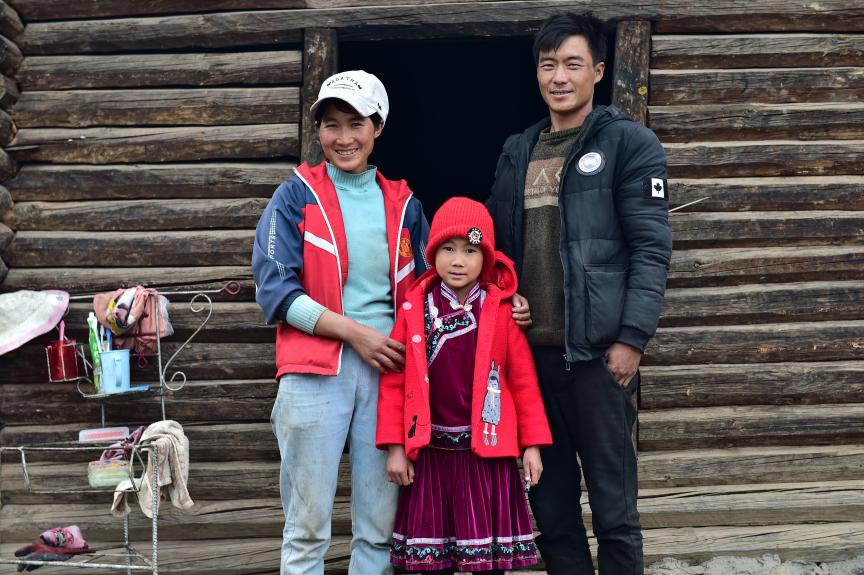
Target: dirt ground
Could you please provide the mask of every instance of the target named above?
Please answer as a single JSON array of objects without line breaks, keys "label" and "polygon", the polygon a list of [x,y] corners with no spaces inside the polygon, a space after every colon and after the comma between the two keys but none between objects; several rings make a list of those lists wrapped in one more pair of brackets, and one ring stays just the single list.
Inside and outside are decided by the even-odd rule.
[{"label": "dirt ground", "polygon": [[648,566],[645,571],[646,575],[864,575],[864,555],[849,560],[820,563],[814,563],[803,561],[782,561],[778,555],[764,555],[758,558],[732,557],[718,557],[697,565],[675,559],[667,558]]}]

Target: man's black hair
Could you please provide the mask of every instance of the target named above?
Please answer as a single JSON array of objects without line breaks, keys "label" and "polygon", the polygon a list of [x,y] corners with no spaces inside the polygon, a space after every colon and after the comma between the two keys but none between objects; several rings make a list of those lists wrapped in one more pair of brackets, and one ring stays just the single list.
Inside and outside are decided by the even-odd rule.
[{"label": "man's black hair", "polygon": [[568,13],[549,17],[542,25],[534,37],[533,51],[535,66],[539,64],[540,53],[556,52],[564,42],[571,36],[581,36],[585,38],[592,56],[593,64],[596,65],[606,60],[607,46],[606,29],[605,24],[590,13],[579,14]]},{"label": "man's black hair", "polygon": [[[350,114],[353,113],[359,113],[352,106],[343,100],[336,98],[327,98],[321,102],[314,112],[314,121],[316,126],[320,126],[321,119],[326,110],[332,105],[339,111]],[[372,120],[376,130],[382,122],[381,116],[377,112],[368,117]]]}]

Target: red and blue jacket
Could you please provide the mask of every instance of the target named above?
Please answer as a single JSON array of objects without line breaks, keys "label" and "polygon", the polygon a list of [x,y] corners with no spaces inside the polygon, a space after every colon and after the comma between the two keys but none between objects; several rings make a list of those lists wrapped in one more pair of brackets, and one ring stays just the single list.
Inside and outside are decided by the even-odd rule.
[{"label": "red and blue jacket", "polygon": [[[256,287],[256,299],[268,324],[277,324],[276,357],[277,379],[287,373],[305,373],[334,376],[340,372],[342,341],[307,334],[285,323],[285,314],[295,299],[304,293],[336,314],[343,314],[342,295],[350,264],[341,210],[336,191],[323,162],[313,168],[305,163],[297,167],[293,176],[278,187],[258,222],[253,251],[252,266]],[[420,203],[414,196],[404,180],[396,181],[387,180],[378,172],[375,179],[383,192],[391,273],[391,289],[395,310],[402,303],[413,280],[428,267],[424,257],[429,228]],[[383,252],[369,257],[383,257]]]}]

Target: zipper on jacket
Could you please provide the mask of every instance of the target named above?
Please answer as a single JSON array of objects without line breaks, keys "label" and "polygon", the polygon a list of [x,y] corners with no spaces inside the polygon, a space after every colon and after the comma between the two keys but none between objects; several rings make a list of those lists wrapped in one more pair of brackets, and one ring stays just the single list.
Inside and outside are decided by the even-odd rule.
[{"label": "zipper on jacket", "polygon": [[[401,242],[401,232],[408,206],[413,195],[414,194],[410,192],[403,206],[397,228],[397,234],[394,257],[393,280],[393,303],[394,307],[393,314],[395,320],[398,311],[397,307],[398,281],[397,281],[399,261],[399,254]],[[417,258],[413,253],[413,245],[412,247],[412,263]],[[410,240],[410,230],[409,232],[409,242]]]},{"label": "zipper on jacket", "polygon": [[[341,268],[341,261],[339,256],[338,245],[331,225],[323,204],[312,186],[305,179],[301,174],[295,172],[298,178],[306,185],[310,192],[315,198],[329,231],[333,245],[337,264],[340,304],[344,314],[344,299]],[[341,365],[344,348],[344,341],[340,340],[340,348],[337,366],[337,370],[336,375],[339,375],[341,371]]]},{"label": "zipper on jacket", "polygon": [[[565,220],[564,199],[565,195],[562,192],[565,188],[564,184],[571,165],[575,158],[582,149],[581,145],[578,149],[572,149],[565,161],[562,171],[562,175],[558,190],[560,227],[559,236],[559,258],[561,261],[565,281],[569,276],[568,267],[564,256],[565,230]],[[564,348],[565,352],[564,357],[568,372],[570,369],[571,360],[567,344],[570,332],[570,307],[568,301],[568,297],[567,290],[564,290],[564,318],[565,328],[564,333],[565,337],[564,344]]]}]

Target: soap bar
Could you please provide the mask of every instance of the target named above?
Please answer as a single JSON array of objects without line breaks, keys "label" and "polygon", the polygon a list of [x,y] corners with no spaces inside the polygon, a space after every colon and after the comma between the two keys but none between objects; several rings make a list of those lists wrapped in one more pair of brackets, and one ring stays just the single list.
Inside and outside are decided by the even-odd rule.
[{"label": "soap bar", "polygon": [[129,478],[129,469],[130,465],[128,461],[106,461],[99,460],[88,463],[88,480],[91,487],[114,487],[122,481]]}]

